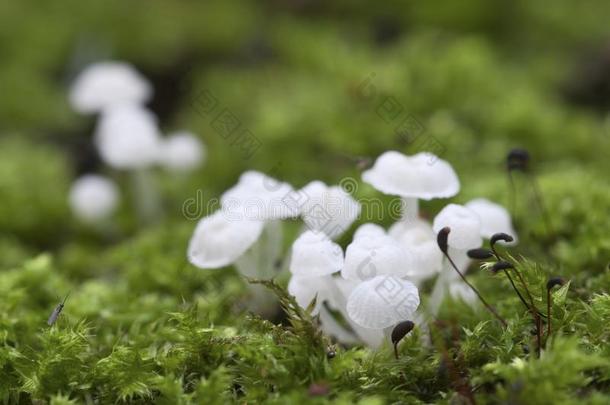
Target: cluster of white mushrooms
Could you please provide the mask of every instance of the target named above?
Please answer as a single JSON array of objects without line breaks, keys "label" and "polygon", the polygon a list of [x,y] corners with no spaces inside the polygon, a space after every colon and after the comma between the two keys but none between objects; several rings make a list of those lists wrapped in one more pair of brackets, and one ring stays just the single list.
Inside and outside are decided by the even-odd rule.
[{"label": "cluster of white mushrooms", "polygon": [[[153,91],[149,82],[129,64],[120,62],[101,62],[89,66],[77,76],[72,86],[69,97],[71,105],[78,113],[99,115],[94,137],[95,146],[102,160],[112,169],[131,172],[134,182],[134,191],[137,195],[135,200],[142,204],[138,209],[139,213],[145,216],[154,216],[156,194],[150,174],[150,170],[154,165],[159,165],[173,172],[187,172],[199,166],[205,158],[205,148],[197,137],[187,132],[175,132],[163,137],[155,115],[144,106],[151,99]],[[76,216],[87,223],[95,223],[107,219],[116,209],[119,199],[118,187],[110,178],[96,174],[86,174],[74,182],[70,193],[69,202]]]},{"label": "cluster of white mushrooms", "polygon": [[[372,347],[379,347],[393,326],[409,319],[421,323],[427,313],[435,313],[448,292],[455,298],[474,304],[475,295],[459,277],[444,261],[436,239],[437,232],[444,227],[452,228],[448,240],[451,257],[464,271],[469,265],[467,250],[482,246],[482,239],[500,231],[515,236],[508,212],[502,207],[485,199],[475,199],[464,205],[448,204],[430,223],[419,216],[419,200],[454,197],[461,188],[456,173],[448,163],[427,152],[408,157],[393,150],[380,155],[372,167],[362,174],[363,180],[383,193],[401,197],[404,201],[403,218],[386,230],[370,222],[359,226],[345,251],[334,241],[350,227],[360,214],[360,204],[342,188],[315,181],[298,190],[287,184],[257,172],[245,172],[237,184],[221,197],[221,210],[199,221],[188,248],[188,257],[191,263],[203,269],[221,268],[233,264],[241,273],[250,277],[271,278],[278,275],[277,261],[282,258],[281,243],[281,219],[301,217],[305,228],[293,244],[288,262],[291,276],[287,289],[304,309],[314,302],[313,313],[317,315],[325,332],[346,343],[364,342]],[[422,282],[433,277],[438,277],[425,311],[416,312],[420,304],[419,287]]]}]

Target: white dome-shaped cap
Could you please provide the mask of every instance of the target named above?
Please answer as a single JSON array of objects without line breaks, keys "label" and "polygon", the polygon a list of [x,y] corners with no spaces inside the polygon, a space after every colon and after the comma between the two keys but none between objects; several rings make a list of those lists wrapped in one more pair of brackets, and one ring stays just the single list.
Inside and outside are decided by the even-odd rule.
[{"label": "white dome-shaped cap", "polygon": [[122,105],[105,111],[98,123],[95,136],[95,141],[101,157],[110,166],[117,169],[130,169],[146,167],[155,163],[158,158],[161,140],[155,116],[146,109],[133,105]]},{"label": "white dome-shaped cap", "polygon": [[152,94],[152,88],[148,81],[129,64],[121,62],[101,62],[90,65],[77,76],[70,90],[70,103],[75,110],[82,113],[90,113],[99,112],[113,106],[123,104],[144,103],[150,99]]},{"label": "white dome-shaped cap", "polygon": [[313,277],[300,277],[293,275],[292,276],[288,284],[288,293],[295,297],[297,304],[302,308],[307,308],[314,298],[316,298],[316,304],[313,310],[312,315],[318,314],[323,303],[325,301],[330,297],[332,290],[333,277],[328,275],[327,276]]},{"label": "white dome-shaped cap", "polygon": [[72,210],[77,217],[86,222],[96,222],[107,218],[114,212],[117,206],[119,198],[119,191],[115,183],[105,177],[97,175],[84,175],[76,180],[72,185],[69,195],[69,202]]},{"label": "white dome-shaped cap", "polygon": [[386,236],[386,232],[384,228],[379,225],[372,223],[366,223],[359,226],[355,232],[353,238],[356,239],[366,236],[375,237],[381,237]]},{"label": "white dome-shaped cap", "polygon": [[433,229],[436,234],[444,227],[449,227],[451,230],[448,237],[448,245],[458,250],[467,250],[477,248],[482,245],[482,239],[480,235],[481,231],[481,221],[478,215],[471,210],[463,206],[455,204],[449,204],[440,211],[434,219],[433,224]]},{"label": "white dome-shaped cap", "polygon": [[242,214],[245,218],[263,220],[280,219],[295,217],[299,215],[285,200],[295,191],[291,185],[277,180],[257,171],[247,171],[241,175],[237,184],[225,192],[221,197],[221,203],[224,209],[234,212]]},{"label": "white dome-shaped cap", "polygon": [[374,329],[383,329],[394,325],[402,321],[411,319],[419,305],[420,301],[417,287],[412,282],[389,276],[378,276],[361,283],[353,290],[348,299],[347,306],[348,316],[357,324],[365,328]]},{"label": "white dome-shaped cap", "polygon": [[205,148],[203,144],[197,137],[190,133],[186,132],[178,132],[168,135],[161,143],[159,160],[163,166],[170,170],[178,172],[184,172],[193,170],[202,164],[205,158]]},{"label": "white dome-shaped cap", "polygon": [[378,190],[386,194],[395,195],[407,198],[414,198],[426,200],[437,198],[446,198],[454,196],[459,192],[460,184],[457,175],[449,163],[438,158],[433,154],[422,152],[412,156],[407,156],[395,151],[388,151],[378,157],[372,168],[362,173],[362,179]]},{"label": "white dome-shaped cap", "polygon": [[339,186],[328,186],[324,183],[320,181],[312,181],[295,193],[295,197],[302,200],[301,209],[301,215],[308,228],[317,231],[321,231],[327,234],[330,238],[335,239],[345,232],[359,216],[361,211],[361,205],[349,194]]},{"label": "white dome-shaped cap", "polygon": [[416,219],[410,222],[400,221],[391,226],[388,232],[390,236],[396,240],[409,256],[409,264],[407,276],[412,281],[422,281],[435,275],[442,270],[443,255],[438,247],[435,234],[430,223],[420,219]]},{"label": "white dome-shaped cap", "polygon": [[363,280],[372,278],[381,275],[391,275],[397,277],[403,277],[407,275],[409,271],[409,257],[405,254],[405,250],[399,245],[397,241],[385,234],[379,235],[369,227],[369,231],[360,232],[360,236],[355,238],[348,246],[346,250],[345,264],[341,272],[342,277],[349,279]]},{"label": "white dome-shaped cap", "polygon": [[194,265],[203,269],[211,269],[223,267],[233,263],[249,249],[259,239],[265,222],[245,219],[239,220],[231,220],[221,209],[213,214],[200,220],[189,243],[188,250],[188,260]]},{"label": "white dome-shaped cap", "polygon": [[505,233],[513,236],[514,241],[509,244],[517,244],[517,236],[511,222],[511,218],[509,212],[502,206],[483,198],[480,198],[471,200],[464,206],[475,212],[481,218],[481,236],[488,239],[496,233]]},{"label": "white dome-shaped cap", "polygon": [[299,277],[315,277],[332,274],[341,270],[344,263],[344,259],[343,252],[340,246],[330,240],[326,235],[321,232],[306,231],[293,243],[291,262],[289,266],[291,273]]}]

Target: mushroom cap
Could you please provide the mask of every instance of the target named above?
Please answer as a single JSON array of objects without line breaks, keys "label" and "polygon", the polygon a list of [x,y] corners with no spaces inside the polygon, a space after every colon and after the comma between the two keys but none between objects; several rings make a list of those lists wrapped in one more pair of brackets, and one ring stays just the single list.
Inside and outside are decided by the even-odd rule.
[{"label": "mushroom cap", "polygon": [[409,265],[408,256],[398,242],[384,233],[381,235],[377,234],[377,230],[373,231],[373,228],[369,228],[359,232],[359,236],[355,238],[348,246],[346,250],[345,264],[341,272],[342,277],[346,279],[363,280],[372,278],[381,275],[389,275],[397,277],[405,277],[409,271]]},{"label": "mushroom cap", "polygon": [[225,192],[221,197],[221,204],[224,209],[230,210],[240,214],[247,219],[258,220],[284,219],[298,216],[300,212],[294,212],[293,208],[285,200],[295,191],[290,184],[281,182],[262,173],[255,171],[247,171],[241,175],[237,184]]},{"label": "mushroom cap", "polygon": [[131,169],[149,166],[157,162],[160,148],[161,137],[157,125],[156,117],[149,111],[135,105],[121,105],[107,110],[102,114],[98,122],[95,135],[95,142],[101,157],[110,166],[117,169]]},{"label": "mushroom cap", "polygon": [[302,277],[317,277],[332,274],[341,270],[344,264],[344,259],[343,252],[340,246],[332,241],[324,233],[320,232],[306,231],[295,241],[292,247],[292,254],[290,266],[290,270],[295,276]]},{"label": "mushroom cap", "polygon": [[379,156],[371,169],[365,171],[362,175],[363,180],[385,194],[395,195],[407,198],[414,198],[426,200],[451,197],[457,194],[460,188],[459,179],[450,164],[430,153],[422,152],[411,156],[407,156],[395,151],[388,151]]},{"label": "mushroom cap", "polygon": [[366,223],[359,226],[355,232],[353,236],[354,240],[364,236],[379,237],[385,236],[386,232],[384,228],[379,225],[372,223]]},{"label": "mushroom cap", "polygon": [[323,303],[325,301],[332,297],[332,289],[333,277],[329,275],[314,277],[300,277],[293,274],[288,284],[288,293],[294,296],[297,303],[301,308],[307,308],[314,298],[316,298],[316,304],[312,312],[312,316],[318,314]]},{"label": "mushroom cap", "polygon": [[309,229],[326,233],[330,238],[335,239],[345,232],[360,215],[361,205],[349,194],[339,186],[328,186],[324,183],[320,181],[312,181],[301,189],[295,192],[295,196],[294,205],[300,208],[301,215],[305,223]]},{"label": "mushroom cap", "polygon": [[193,170],[202,164],[204,160],[206,151],[202,142],[195,136],[188,132],[176,132],[166,137],[161,143],[159,160],[163,166],[170,170],[178,172],[185,172]]},{"label": "mushroom cap", "polygon": [[200,220],[189,243],[187,256],[191,264],[203,269],[209,269],[220,268],[233,263],[249,249],[258,239],[264,227],[264,222],[246,219],[232,220],[221,209],[213,214]]},{"label": "mushroom cap", "polygon": [[493,234],[500,233],[505,233],[513,237],[514,241],[509,244],[517,244],[517,236],[512,224],[509,212],[502,206],[484,198],[477,198],[479,199],[474,199],[465,204],[465,207],[476,213],[481,218],[481,236],[489,240]]},{"label": "mushroom cap", "polygon": [[451,231],[448,236],[448,245],[458,250],[467,250],[476,248],[482,246],[482,239],[480,235],[481,225],[481,221],[478,215],[471,210],[463,206],[455,204],[449,204],[440,211],[434,219],[433,224],[433,229],[436,234],[444,227],[449,227]]},{"label": "mushroom cap", "polygon": [[69,194],[69,202],[73,212],[77,217],[86,222],[96,222],[104,219],[110,216],[115,210],[118,204],[119,198],[119,192],[118,188],[114,182],[107,178],[102,176],[89,174],[78,178],[72,185]]},{"label": "mushroom cap", "polygon": [[144,103],[150,99],[152,94],[152,88],[148,81],[128,63],[112,61],[94,63],[85,68],[76,78],[71,88],[69,97],[72,107],[77,111],[83,113],[91,113],[100,112],[110,107],[122,104],[139,104]]},{"label": "mushroom cap", "polygon": [[348,299],[347,310],[348,315],[354,322],[362,327],[370,329],[381,329],[389,327],[405,320],[412,319],[414,313],[419,306],[420,300],[417,287],[412,282],[389,276],[379,276],[362,282],[353,290]]},{"label": "mushroom cap", "polygon": [[400,221],[391,226],[388,232],[390,236],[396,240],[408,255],[410,265],[406,276],[413,281],[422,281],[435,275],[442,270],[443,255],[437,246],[436,237],[431,225],[427,222],[421,219],[416,219],[409,222]]}]

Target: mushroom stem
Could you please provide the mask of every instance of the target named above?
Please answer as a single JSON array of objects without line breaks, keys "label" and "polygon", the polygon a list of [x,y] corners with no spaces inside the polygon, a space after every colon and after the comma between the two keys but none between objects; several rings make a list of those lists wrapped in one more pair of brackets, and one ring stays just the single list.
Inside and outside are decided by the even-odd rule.
[{"label": "mushroom stem", "polygon": [[149,170],[145,168],[135,169],[131,174],[133,187],[133,191],[136,209],[141,222],[144,224],[150,224],[158,221],[162,214],[162,211],[160,197],[153,178]]},{"label": "mushroom stem", "polygon": [[403,205],[402,221],[406,223],[411,223],[417,219],[419,214],[419,201],[417,198],[407,197],[402,197]]},{"label": "mushroom stem", "polygon": [[445,257],[447,258],[453,268],[458,274],[461,278],[472,290],[476,294],[479,299],[490,312],[506,327],[507,323],[496,311],[482,296],[478,290],[469,282],[463,274],[458,268],[448,253],[444,252]]}]

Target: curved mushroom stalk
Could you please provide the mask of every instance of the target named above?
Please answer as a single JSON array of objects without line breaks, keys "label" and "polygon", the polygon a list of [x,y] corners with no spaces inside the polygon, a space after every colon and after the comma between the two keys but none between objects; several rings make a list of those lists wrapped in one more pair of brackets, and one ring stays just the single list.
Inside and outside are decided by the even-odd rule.
[{"label": "curved mushroom stalk", "polygon": [[146,224],[153,224],[157,222],[162,218],[163,214],[161,199],[155,179],[151,172],[148,168],[140,168],[132,171],[130,174],[132,184],[133,198],[136,204],[136,211],[141,223]]}]

